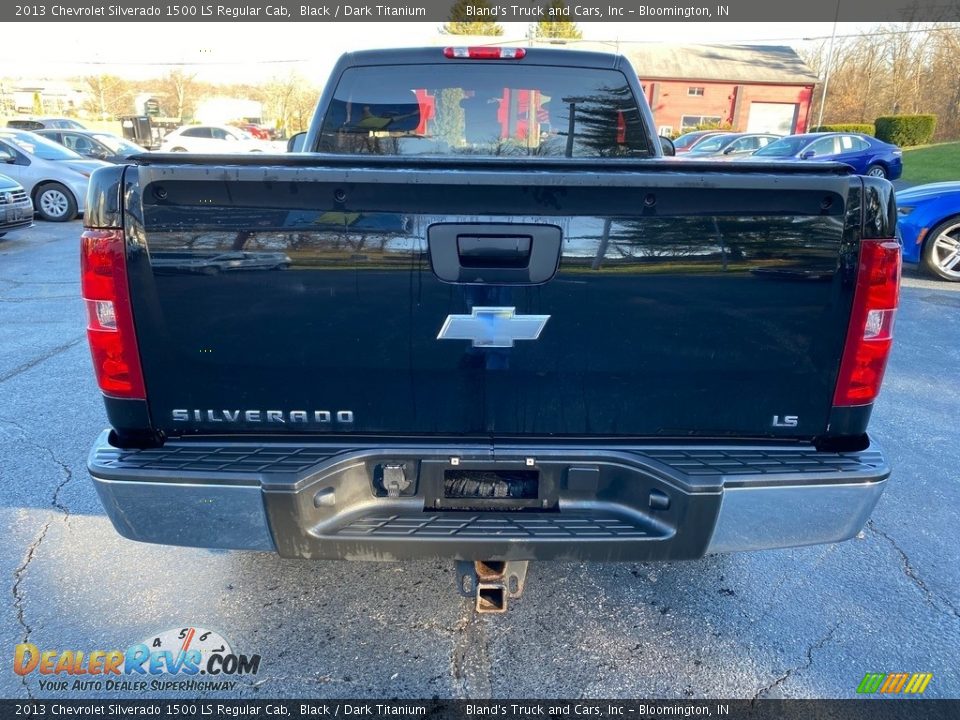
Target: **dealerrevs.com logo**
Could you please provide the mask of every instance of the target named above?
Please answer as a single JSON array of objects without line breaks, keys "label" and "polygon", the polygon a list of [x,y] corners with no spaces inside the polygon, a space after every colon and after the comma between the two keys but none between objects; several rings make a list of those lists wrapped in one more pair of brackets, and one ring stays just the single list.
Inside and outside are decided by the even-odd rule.
[{"label": "dealerrevs.com logo", "polygon": [[[40,690],[57,691],[78,690],[138,692],[148,690],[232,690],[238,683],[229,677],[257,674],[262,656],[235,653],[225,639],[217,632],[196,627],[185,627],[164,632],[121,650],[98,650],[42,649],[29,642],[15,645],[13,669],[20,676],[38,675]],[[182,679],[161,679],[162,676],[178,676]]]}]

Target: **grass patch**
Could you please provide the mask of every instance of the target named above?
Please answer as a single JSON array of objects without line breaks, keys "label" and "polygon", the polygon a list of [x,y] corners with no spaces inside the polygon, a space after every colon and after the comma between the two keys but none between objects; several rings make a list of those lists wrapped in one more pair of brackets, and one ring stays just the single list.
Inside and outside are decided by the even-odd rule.
[{"label": "grass patch", "polygon": [[960,142],[952,142],[915,148],[905,149],[903,153],[904,170],[902,179],[910,183],[919,184],[935,182],[960,180]]}]

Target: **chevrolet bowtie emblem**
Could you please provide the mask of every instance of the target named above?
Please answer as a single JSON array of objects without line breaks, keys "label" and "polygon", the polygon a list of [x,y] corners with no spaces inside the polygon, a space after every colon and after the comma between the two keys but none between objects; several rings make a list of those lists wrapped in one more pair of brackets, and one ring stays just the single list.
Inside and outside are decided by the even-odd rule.
[{"label": "chevrolet bowtie emblem", "polygon": [[471,340],[474,347],[513,347],[516,340],[537,340],[548,320],[550,315],[516,315],[514,307],[474,307],[470,315],[448,315],[436,339],[461,340]]}]

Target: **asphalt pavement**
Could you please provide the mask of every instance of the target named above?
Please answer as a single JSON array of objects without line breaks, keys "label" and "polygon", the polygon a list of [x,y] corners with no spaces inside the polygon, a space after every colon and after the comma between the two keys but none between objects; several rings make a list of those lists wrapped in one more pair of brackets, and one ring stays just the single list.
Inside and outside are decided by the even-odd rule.
[{"label": "asphalt pavement", "polygon": [[[843,544],[715,557],[674,564],[531,564],[525,595],[503,616],[476,616],[471,602],[455,593],[453,563],[383,564],[284,560],[270,554],[197,550],[136,544],[117,535],[104,514],[85,469],[86,452],[106,421],[86,347],[77,268],[79,223],[38,225],[0,239],[0,525],[8,528],[0,548],[0,569],[8,590],[0,618],[0,651],[9,658],[0,671],[0,697],[132,697],[126,690],[41,689],[38,672],[22,678],[10,670],[13,648],[26,641],[44,650],[119,650],[163,631],[190,626],[217,630],[237,652],[262,656],[257,674],[233,677],[233,689],[204,691],[211,697],[369,697],[373,698],[704,697],[851,697],[866,672],[932,672],[928,697],[960,697],[960,287],[906,273],[889,373],[870,428],[895,469],[887,490],[862,536]],[[135,697],[170,696],[170,692],[147,692]]]}]

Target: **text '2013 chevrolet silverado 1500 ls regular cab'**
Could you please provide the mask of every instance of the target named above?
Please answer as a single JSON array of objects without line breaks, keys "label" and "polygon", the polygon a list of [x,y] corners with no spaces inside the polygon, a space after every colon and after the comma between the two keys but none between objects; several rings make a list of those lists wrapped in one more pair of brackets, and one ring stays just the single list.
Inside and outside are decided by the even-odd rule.
[{"label": "text '2013 chevrolet silverado 1500 ls regular cab'", "polygon": [[835,164],[678,163],[665,156],[636,74],[620,56],[548,49],[432,48],[354,53],[341,59],[326,87],[301,153],[225,157],[151,154],[95,173],[91,182],[81,260],[92,356],[112,428],[98,438],[88,464],[106,511],[120,534],[136,540],[188,546],[273,550],[285,557],[384,560],[444,557],[475,565],[485,607],[499,608],[495,585],[527,560],[689,560],[711,553],[841,541],[858,533],[882,492],[889,470],[865,432],[889,352],[901,268],[891,184]]}]

